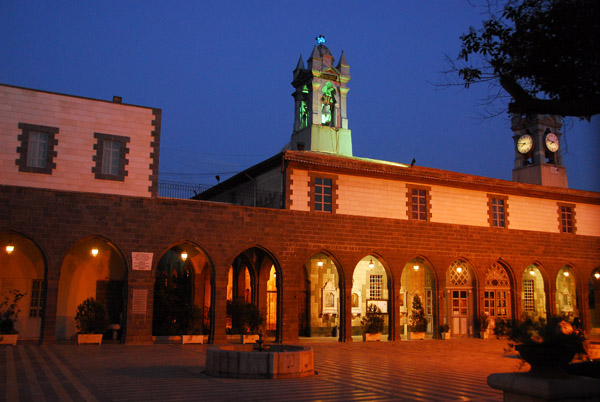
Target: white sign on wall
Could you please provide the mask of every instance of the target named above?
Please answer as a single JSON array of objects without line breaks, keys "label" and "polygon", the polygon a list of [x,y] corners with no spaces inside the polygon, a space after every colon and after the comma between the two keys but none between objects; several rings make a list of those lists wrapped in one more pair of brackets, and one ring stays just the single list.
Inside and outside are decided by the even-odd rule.
[{"label": "white sign on wall", "polygon": [[153,253],[141,252],[132,252],[132,270],[151,271],[152,265]]}]

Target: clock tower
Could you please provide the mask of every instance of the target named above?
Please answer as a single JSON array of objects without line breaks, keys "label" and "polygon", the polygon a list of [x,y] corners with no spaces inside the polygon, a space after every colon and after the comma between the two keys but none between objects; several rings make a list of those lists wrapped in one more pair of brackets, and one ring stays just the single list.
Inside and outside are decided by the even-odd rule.
[{"label": "clock tower", "polygon": [[515,147],[515,162],[513,171],[513,181],[518,182],[568,188],[566,169],[562,164],[561,147],[560,143],[562,122],[561,117],[554,115],[530,115],[526,116],[514,115],[511,122]]},{"label": "clock tower", "polygon": [[306,68],[301,55],[293,74],[292,86],[295,90],[292,95],[294,99],[294,123],[292,136],[287,148],[294,150],[303,150],[328,153],[347,156],[352,156],[352,149],[351,132],[348,128],[348,120],[346,104],[348,89],[346,85],[350,79],[349,68],[343,50],[337,64],[334,67],[334,58],[326,45],[324,36],[319,36]]}]

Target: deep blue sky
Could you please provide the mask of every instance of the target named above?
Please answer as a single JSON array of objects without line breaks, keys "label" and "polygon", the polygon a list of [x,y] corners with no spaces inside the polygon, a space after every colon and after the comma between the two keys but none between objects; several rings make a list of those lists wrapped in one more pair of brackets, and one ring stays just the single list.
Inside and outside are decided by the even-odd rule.
[{"label": "deep blue sky", "polygon": [[[225,178],[279,152],[290,139],[293,124],[292,73],[301,52],[306,63],[318,34],[323,34],[336,61],[344,49],[352,78],[349,84],[348,111],[355,155],[405,163],[415,158],[418,165],[510,180],[514,157],[512,134],[507,114],[485,120],[479,117],[486,112],[479,101],[487,95],[487,87],[438,89],[434,84],[441,81],[440,73],[447,68],[444,55],[457,56],[460,45],[459,37],[471,25],[478,27],[485,16],[465,0],[304,2],[298,1],[57,1],[4,0],[0,2],[0,83],[108,100],[114,95],[123,96],[123,102],[161,108],[163,113],[159,178],[184,182],[215,184],[215,173]],[[600,191],[600,117],[590,123],[574,120],[563,136],[563,155],[571,188]]]}]

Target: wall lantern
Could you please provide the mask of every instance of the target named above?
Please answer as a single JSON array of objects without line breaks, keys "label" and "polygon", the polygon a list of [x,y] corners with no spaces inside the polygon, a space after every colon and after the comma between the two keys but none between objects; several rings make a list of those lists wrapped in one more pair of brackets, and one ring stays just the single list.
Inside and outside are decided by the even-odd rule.
[{"label": "wall lantern", "polygon": [[596,271],[594,274],[594,276],[596,279],[600,279],[600,272]]},{"label": "wall lantern", "polygon": [[6,249],[5,247],[7,253],[10,254],[13,252],[15,247],[14,246],[12,243],[9,243],[6,247]]},{"label": "wall lantern", "polygon": [[461,273],[462,271],[462,267],[458,266],[456,269],[457,273]]},{"label": "wall lantern", "polygon": [[374,270],[372,269],[376,266],[375,265],[372,259],[371,259],[368,265],[370,270]]},{"label": "wall lantern", "polygon": [[323,267],[323,261],[321,260],[320,259],[317,263],[317,265],[319,268]]},{"label": "wall lantern", "polygon": [[535,276],[535,271],[532,267],[529,272],[531,274],[529,275]]},{"label": "wall lantern", "polygon": [[91,250],[91,254],[94,258],[95,257],[99,254],[99,251],[97,247],[93,247]]},{"label": "wall lantern", "polygon": [[183,251],[181,254],[181,259],[184,261],[186,261],[188,257],[188,256],[187,252]]},{"label": "wall lantern", "polygon": [[419,270],[419,265],[414,265],[413,268],[416,272],[417,271]]},{"label": "wall lantern", "polygon": [[568,271],[564,271],[563,275],[566,277],[568,277],[570,275]]}]

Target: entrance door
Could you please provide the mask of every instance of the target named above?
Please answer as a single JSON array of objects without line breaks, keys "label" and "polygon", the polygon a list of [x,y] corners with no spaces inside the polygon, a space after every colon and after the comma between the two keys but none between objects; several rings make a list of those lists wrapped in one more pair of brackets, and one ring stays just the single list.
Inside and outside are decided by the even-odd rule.
[{"label": "entrance door", "polygon": [[453,336],[467,336],[468,300],[468,292],[465,290],[452,290],[452,321],[451,330]]}]

